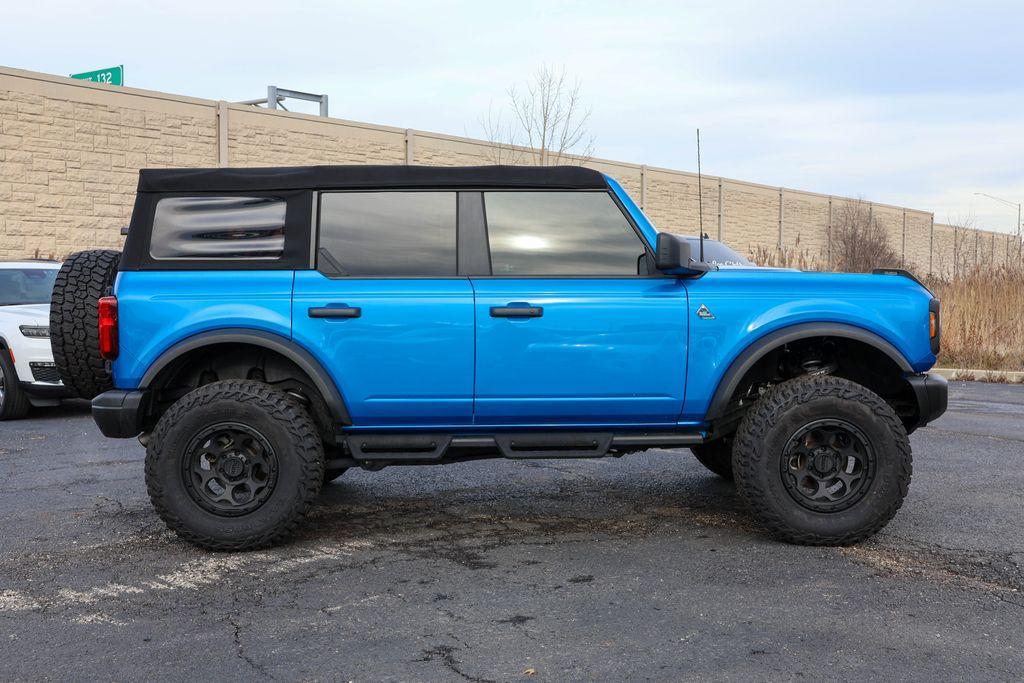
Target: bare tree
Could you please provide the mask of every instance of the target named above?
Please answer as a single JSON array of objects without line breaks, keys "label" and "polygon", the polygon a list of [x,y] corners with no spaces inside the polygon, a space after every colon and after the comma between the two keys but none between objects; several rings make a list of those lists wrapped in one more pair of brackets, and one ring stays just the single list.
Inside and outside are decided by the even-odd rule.
[{"label": "bare tree", "polygon": [[832,252],[836,270],[846,272],[867,272],[874,268],[900,266],[900,257],[890,244],[884,228],[878,223],[868,202],[860,199],[843,204],[836,214],[832,238]]},{"label": "bare tree", "polygon": [[947,219],[949,225],[953,228],[954,234],[952,273],[953,279],[958,279],[967,274],[976,260],[976,246],[970,239],[970,235],[976,235],[975,224],[975,218],[972,213],[965,216],[958,216]]},{"label": "bare tree", "polygon": [[557,70],[543,64],[524,85],[514,85],[507,90],[511,112],[504,116],[490,107],[480,123],[490,144],[490,158],[495,163],[526,163],[543,166],[571,163],[582,164],[591,158],[593,150],[593,138],[586,129],[592,110],[583,107],[581,100],[581,85],[579,81],[569,79],[564,68]]}]

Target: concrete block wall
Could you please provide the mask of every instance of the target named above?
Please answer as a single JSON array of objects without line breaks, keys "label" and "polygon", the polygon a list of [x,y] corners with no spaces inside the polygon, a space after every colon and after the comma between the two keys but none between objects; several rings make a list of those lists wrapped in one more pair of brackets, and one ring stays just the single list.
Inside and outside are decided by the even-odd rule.
[{"label": "concrete block wall", "polygon": [[128,224],[139,168],[215,165],[217,140],[213,102],[153,93],[117,92],[66,84],[63,79],[22,72],[14,76],[0,70],[0,258],[61,255],[85,247],[119,247],[121,227]]},{"label": "concrete block wall", "polygon": [[[281,111],[88,82],[0,67],[0,259],[40,256],[63,257],[77,249],[120,246],[120,228],[129,222],[139,168],[334,164],[383,164],[464,165],[531,162],[529,154],[496,148],[486,141]],[[801,264],[828,266],[831,230],[837,208],[856,200],[711,176],[702,177],[699,203],[697,177],[694,173],[601,159],[575,160],[615,177],[662,230],[696,235],[702,216],[704,232],[747,254],[780,250],[798,256]],[[885,230],[892,247],[915,272],[949,275],[974,263],[1000,263],[1017,256],[1020,246],[1013,236],[934,225],[932,213],[872,203],[871,213]]]}]

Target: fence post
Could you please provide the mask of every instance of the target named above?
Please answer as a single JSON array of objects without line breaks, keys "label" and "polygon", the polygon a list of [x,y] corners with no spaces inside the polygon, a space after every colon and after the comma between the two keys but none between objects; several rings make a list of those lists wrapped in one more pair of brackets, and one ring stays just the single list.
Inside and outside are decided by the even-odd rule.
[{"label": "fence post", "polygon": [[404,138],[405,148],[405,163],[409,165],[413,164],[415,143],[415,131],[411,129],[406,129]]},{"label": "fence post", "polygon": [[931,277],[933,273],[934,237],[934,214],[930,214],[929,245],[928,273]]},{"label": "fence post", "polygon": [[724,210],[723,197],[723,184],[722,179],[720,176],[718,179],[718,238],[717,236],[718,241],[723,241],[723,214]]},{"label": "fence post", "polygon": [[901,267],[905,267],[906,261],[906,241],[907,219],[907,213],[905,207],[902,211],[902,233],[901,256]]},{"label": "fence post", "polygon": [[640,168],[640,209],[646,211],[647,178],[647,165],[641,165]]},{"label": "fence post", "polygon": [[832,267],[833,235],[833,198],[830,194],[828,198],[828,216],[827,239],[827,266],[830,270]]},{"label": "fence post", "polygon": [[229,128],[229,110],[227,101],[218,101],[215,117],[217,128],[217,163],[219,167],[225,167],[229,165],[229,148],[228,144]]},{"label": "fence post", "polygon": [[778,246],[779,250],[782,250],[784,245],[784,188],[780,187],[779,190],[779,208],[778,221],[779,225],[778,232]]}]

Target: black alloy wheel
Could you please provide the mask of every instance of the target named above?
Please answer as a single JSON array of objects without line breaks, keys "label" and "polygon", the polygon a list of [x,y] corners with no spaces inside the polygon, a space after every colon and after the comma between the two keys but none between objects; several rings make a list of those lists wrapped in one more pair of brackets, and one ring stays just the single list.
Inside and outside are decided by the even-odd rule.
[{"label": "black alloy wheel", "polygon": [[186,489],[197,504],[214,514],[232,516],[249,513],[261,506],[273,493],[278,474],[278,460],[276,452],[264,436],[251,426],[235,423],[220,423],[207,428],[192,440],[182,461],[182,474]]},{"label": "black alloy wheel", "polygon": [[809,509],[819,512],[838,512],[854,506],[869,490],[875,470],[875,454],[867,438],[861,430],[845,420],[821,419],[803,426],[792,436],[783,452],[780,465],[786,489],[796,502]]}]

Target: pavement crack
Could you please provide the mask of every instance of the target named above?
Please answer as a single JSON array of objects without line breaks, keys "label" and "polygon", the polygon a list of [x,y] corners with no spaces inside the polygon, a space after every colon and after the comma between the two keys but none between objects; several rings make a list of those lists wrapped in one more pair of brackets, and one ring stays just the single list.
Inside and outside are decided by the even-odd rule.
[{"label": "pavement crack", "polygon": [[419,662],[432,662],[436,658],[440,660],[443,665],[455,674],[468,681],[475,683],[496,683],[493,680],[474,676],[465,672],[461,668],[461,663],[455,658],[454,654],[458,649],[448,645],[439,645],[423,652],[423,657],[417,660]]},{"label": "pavement crack", "polygon": [[231,626],[233,630],[233,640],[236,651],[236,657],[246,663],[251,669],[265,678],[274,680],[274,676],[267,671],[264,666],[258,663],[246,654],[242,639],[242,626],[232,617],[228,617],[228,622]]}]

